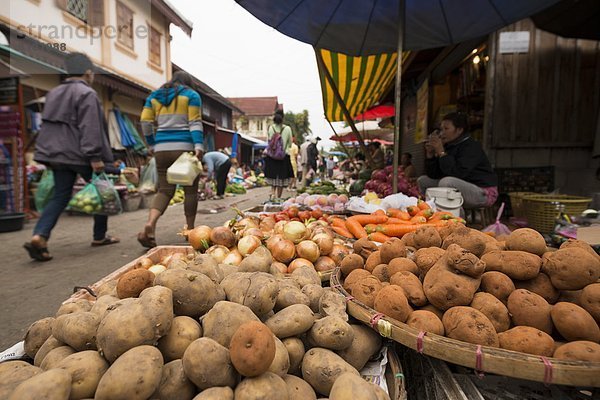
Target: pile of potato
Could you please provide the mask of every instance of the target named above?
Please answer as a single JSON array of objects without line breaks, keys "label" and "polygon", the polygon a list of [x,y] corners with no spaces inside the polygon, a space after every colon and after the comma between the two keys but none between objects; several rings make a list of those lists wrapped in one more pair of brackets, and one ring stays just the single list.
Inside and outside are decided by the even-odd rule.
[{"label": "pile of potato", "polygon": [[298,266],[288,276],[272,266],[274,261],[268,248],[261,246],[245,257],[239,266],[220,264],[209,254],[173,255],[162,262],[164,268],[151,268],[153,263],[146,260],[118,280],[100,288],[96,302],[80,300],[62,305],[55,316],[35,322],[28,330],[25,340],[26,353],[34,360],[34,366],[20,360],[0,364],[0,398],[13,400],[36,399],[149,399],[242,400],[261,399],[286,400],[328,398],[334,400],[359,399],[390,399],[381,388],[362,379],[358,372],[381,347],[381,337],[370,328],[349,321],[344,297],[335,291],[322,287],[318,272],[310,266]]},{"label": "pile of potato", "polygon": [[400,239],[393,238],[379,247],[364,238],[354,243],[354,253],[341,262],[341,271],[345,278],[343,286],[355,299],[372,308],[416,329],[471,343],[495,347],[559,359],[600,362],[600,258],[587,243],[575,240],[566,241],[558,250],[549,251],[542,236],[536,231],[528,228],[518,229],[500,240],[460,224],[450,224],[440,230],[430,227],[422,227]]}]

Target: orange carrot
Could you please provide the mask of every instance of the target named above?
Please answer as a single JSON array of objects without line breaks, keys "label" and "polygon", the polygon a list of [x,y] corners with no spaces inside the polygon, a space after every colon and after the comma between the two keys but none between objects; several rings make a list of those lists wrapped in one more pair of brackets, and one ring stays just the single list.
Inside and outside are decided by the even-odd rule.
[{"label": "orange carrot", "polygon": [[430,206],[426,202],[422,200],[418,200],[418,202],[417,207],[421,210],[431,209],[430,208]]},{"label": "orange carrot", "polygon": [[340,218],[336,217],[332,217],[334,218],[331,218],[330,222],[332,226],[337,227],[344,228],[345,230],[346,224],[345,226],[345,221]]},{"label": "orange carrot", "polygon": [[370,215],[386,215],[386,212],[384,210],[380,209],[377,210]]},{"label": "orange carrot", "polygon": [[419,208],[416,206],[410,206],[408,207],[407,208],[407,212],[408,212],[410,216],[414,216],[419,212]]},{"label": "orange carrot", "polygon": [[386,224],[410,224],[410,221],[398,218],[389,218]]},{"label": "orange carrot", "polygon": [[387,215],[390,217],[399,218],[398,215],[403,212],[402,210],[394,208],[389,208],[387,211]]},{"label": "orange carrot", "polygon": [[347,221],[352,220],[357,222],[361,225],[363,226],[369,224],[379,224],[387,222],[388,218],[386,215],[376,215],[373,214],[369,215],[356,215],[348,218]]},{"label": "orange carrot", "polygon": [[376,228],[380,225],[374,224],[368,224],[364,226],[364,227],[367,233],[375,232],[378,229]]},{"label": "orange carrot", "polygon": [[436,211],[429,219],[429,221],[447,220],[455,218],[454,217],[454,215],[448,212],[442,211]]},{"label": "orange carrot", "polygon": [[418,216],[423,216],[428,219],[428,218],[432,217],[432,216],[434,212],[429,208],[425,208],[427,209],[420,209],[420,211],[415,215]]},{"label": "orange carrot", "polygon": [[367,236],[369,240],[376,242],[383,243],[384,243],[391,238],[390,237],[380,232],[376,232],[372,233]]},{"label": "orange carrot", "polygon": [[411,223],[416,224],[422,224],[427,222],[427,218],[421,215],[414,215],[410,220]]},{"label": "orange carrot", "polygon": [[363,238],[367,236],[367,233],[364,227],[355,219],[352,219],[355,217],[351,217],[346,220],[346,228],[354,237],[358,239]]},{"label": "orange carrot", "polygon": [[424,224],[413,224],[409,225],[401,224],[395,225],[380,225],[379,231],[384,234],[391,237],[402,237],[404,234],[409,233],[414,231]]},{"label": "orange carrot", "polygon": [[354,236],[344,227],[332,226],[332,228],[334,231],[336,233],[341,236],[348,238],[354,238]]}]

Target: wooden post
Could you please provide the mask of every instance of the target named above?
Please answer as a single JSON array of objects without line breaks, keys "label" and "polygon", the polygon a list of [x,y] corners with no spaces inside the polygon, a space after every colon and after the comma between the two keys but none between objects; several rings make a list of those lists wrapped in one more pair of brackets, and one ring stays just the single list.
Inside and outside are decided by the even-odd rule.
[{"label": "wooden post", "polygon": [[398,45],[397,70],[395,86],[395,112],[394,135],[393,168],[393,181],[392,185],[393,193],[398,193],[398,173],[399,163],[400,141],[400,128],[402,123],[401,118],[401,88],[402,66],[402,58],[405,22],[405,0],[399,0],[398,37]]}]

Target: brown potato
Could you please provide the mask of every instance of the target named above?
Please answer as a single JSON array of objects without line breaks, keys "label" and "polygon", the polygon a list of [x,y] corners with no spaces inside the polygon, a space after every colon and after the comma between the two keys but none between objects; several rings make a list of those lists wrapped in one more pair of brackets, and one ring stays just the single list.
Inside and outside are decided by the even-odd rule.
[{"label": "brown potato", "polygon": [[314,313],[319,312],[319,307],[320,301],[326,290],[320,285],[314,284],[310,284],[304,286],[301,291],[305,295],[306,295],[309,300],[309,306]]},{"label": "brown potato", "polygon": [[151,271],[141,268],[139,269],[135,269],[127,272],[119,278],[116,287],[118,298],[138,297],[141,292],[145,289],[152,286],[155,278],[155,276]]},{"label": "brown potato", "polygon": [[595,283],[587,286],[583,289],[581,295],[580,300],[580,304],[600,325],[600,283]]},{"label": "brown potato", "polygon": [[575,304],[582,306],[582,302],[581,299],[583,294],[583,290],[561,290],[559,293],[559,297],[557,301],[560,302],[567,302]]},{"label": "brown potato", "polygon": [[408,248],[415,248],[414,237],[414,231],[412,232],[410,232],[402,236],[401,240],[404,245]]},{"label": "brown potato", "polygon": [[455,244],[479,257],[480,257],[485,253],[487,238],[483,238],[482,235],[486,236],[485,234],[473,229],[465,227],[457,229],[444,239],[441,247],[446,250],[451,244]]},{"label": "brown potato", "polygon": [[415,249],[434,247],[441,247],[442,243],[442,240],[438,231],[435,227],[429,226],[420,227],[415,231],[413,240]]},{"label": "brown potato", "polygon": [[[341,318],[345,321],[348,321],[347,304],[344,296],[337,292],[331,289],[324,289],[324,293],[319,300],[318,310],[317,310],[321,317],[332,316],[336,316]],[[320,319],[315,316],[315,320]]]},{"label": "brown potato", "polygon": [[433,333],[442,336],[444,336],[445,331],[444,326],[441,320],[437,315],[430,311],[424,310],[414,310],[409,316],[406,322],[406,324],[418,330]]},{"label": "brown potato", "polygon": [[58,340],[68,345],[78,351],[96,349],[96,340],[97,332],[100,322],[100,317],[96,314],[88,311],[70,314],[60,315],[54,322],[52,328],[52,335]]},{"label": "brown potato", "polygon": [[364,267],[366,271],[372,272],[375,267],[380,264],[382,264],[380,253],[380,251],[376,251],[372,253],[371,254],[367,259]]},{"label": "brown potato", "polygon": [[[259,317],[269,313],[275,305],[279,287],[277,282],[273,276],[267,273],[261,272],[246,273],[238,272],[227,276],[220,284],[224,291],[228,300],[248,307]],[[297,272],[301,269],[299,268],[292,273],[296,277],[304,272]],[[320,283],[320,280],[313,268],[313,272]]]},{"label": "brown potato", "polygon": [[551,357],[554,352],[554,340],[546,333],[536,328],[525,326],[518,326],[498,334],[500,347],[504,349],[522,352],[542,356]]},{"label": "brown potato", "polygon": [[415,306],[425,306],[428,302],[427,298],[425,295],[421,281],[413,274],[407,271],[401,271],[394,274],[391,279],[390,283],[401,287],[410,303]]},{"label": "brown potato", "polygon": [[354,254],[360,255],[365,261],[371,253],[379,250],[379,247],[375,243],[371,241],[366,238],[362,238],[353,243],[353,248]]},{"label": "brown potato", "polygon": [[350,292],[354,298],[372,309],[377,294],[383,287],[380,281],[376,277],[372,276],[368,276],[358,281],[351,286]]},{"label": "brown potato", "polygon": [[185,375],[183,367],[183,363],[181,359],[177,359],[165,364],[162,369],[161,378],[157,391],[152,395],[151,399],[170,400],[192,400],[197,391],[195,386]]},{"label": "brown potato", "polygon": [[560,290],[577,290],[582,289],[586,286],[595,282],[600,278],[600,257],[596,257],[584,249],[579,247],[566,247],[550,253],[544,257],[543,272],[549,275],[554,287]]},{"label": "brown potato", "polygon": [[600,258],[600,256],[596,252],[588,243],[581,240],[573,239],[568,239],[568,240],[562,243],[560,247],[560,249],[570,248],[575,247],[583,249],[591,255],[596,256],[594,257]]},{"label": "brown potato", "polygon": [[371,274],[370,272],[364,269],[356,269],[358,270],[354,270],[345,278],[343,286],[348,291],[350,287],[361,279],[372,275]]},{"label": "brown potato", "polygon": [[348,348],[335,352],[348,363],[359,371],[363,368],[372,356],[380,350],[382,342],[381,336],[374,330],[364,325],[350,324],[351,327],[354,333],[354,337],[351,344]]},{"label": "brown potato", "polygon": [[541,258],[537,255],[522,251],[493,251],[482,256],[481,260],[486,263],[486,271],[498,271],[504,273],[512,279],[521,280],[527,280],[535,278],[539,273],[542,262]]},{"label": "brown potato", "polygon": [[353,399],[368,400],[377,400],[376,387],[373,383],[368,382],[361,377],[350,373],[344,373],[338,377],[332,387],[329,396],[329,400],[349,400]]},{"label": "brown potato", "polygon": [[559,347],[554,353],[553,357],[560,359],[578,361],[582,361],[598,363],[600,362],[600,344],[588,341],[576,341],[567,343]]},{"label": "brown potato", "polygon": [[275,357],[275,343],[274,336],[267,326],[260,322],[256,321],[251,321],[243,324],[236,331],[231,340],[229,349],[232,364],[241,375],[251,377],[260,375],[267,371]]},{"label": "brown potato", "polygon": [[20,383],[14,390],[8,398],[8,400],[33,400],[44,399],[53,400],[68,399],[71,391],[71,377],[70,373],[62,369],[53,369],[36,375]]},{"label": "brown potato", "polygon": [[420,308],[420,310],[428,311],[434,313],[440,320],[441,321],[443,317],[444,311],[437,308],[431,304],[428,304]]},{"label": "brown potato", "polygon": [[201,393],[195,396],[192,400],[234,400],[234,391],[229,387],[213,387],[202,391]]},{"label": "brown potato", "polygon": [[289,357],[289,366],[288,373],[291,374],[297,375],[301,374],[300,366],[305,353],[305,348],[304,344],[300,338],[294,337],[290,337],[282,340],[282,342],[286,349]]},{"label": "brown potato", "polygon": [[499,346],[498,336],[491,321],[481,312],[471,307],[458,306],[451,308],[445,312],[442,320],[447,337],[475,344],[495,347]]},{"label": "brown potato", "polygon": [[482,312],[492,323],[497,333],[503,332],[509,329],[511,322],[510,316],[507,308],[499,299],[488,293],[480,292],[475,294],[471,306],[472,307]]},{"label": "brown potato", "polygon": [[600,341],[600,329],[595,321],[590,314],[581,307],[572,303],[560,302],[553,306],[550,314],[553,322],[556,329],[563,337],[569,341],[591,341],[596,343]]},{"label": "brown potato", "polygon": [[302,378],[306,381],[319,393],[328,396],[334,383],[343,373],[348,372],[359,376],[359,372],[339,356],[330,350],[318,348],[314,348],[307,351],[302,363]]},{"label": "brown potato", "polygon": [[351,345],[354,338],[354,333],[350,325],[340,317],[336,316],[328,316],[315,321],[315,322],[307,335],[307,339],[318,347],[334,350],[343,350],[347,348]]},{"label": "brown potato", "polygon": [[316,394],[313,388],[305,381],[299,377],[287,374],[289,375],[284,376],[283,378],[287,386],[288,400],[316,400]]},{"label": "brown potato", "polygon": [[72,354],[60,361],[55,367],[69,372],[72,378],[70,398],[77,399],[91,398],[93,397],[101,378],[108,369],[110,364],[95,350],[88,350]]},{"label": "brown potato", "polygon": [[481,278],[481,290],[491,294],[505,304],[507,304],[509,295],[515,290],[515,286],[512,280],[506,275],[497,271],[490,271],[484,273]]},{"label": "brown potato", "polygon": [[559,291],[553,286],[551,281],[549,277],[544,272],[540,272],[537,277],[530,280],[522,281],[515,281],[514,284],[516,288],[521,289],[525,289],[537,294],[543,297],[548,303],[552,304],[556,303],[559,297]]},{"label": "brown potato", "polygon": [[474,278],[479,278],[484,272],[487,266],[479,258],[472,253],[456,244],[452,244],[447,247],[445,256],[449,267],[450,267],[459,272]]},{"label": "brown potato", "polygon": [[78,299],[61,305],[54,316],[57,318],[62,315],[67,314],[90,311],[93,306],[91,302],[85,299]]},{"label": "brown potato", "polygon": [[439,231],[442,242],[448,236],[454,232],[463,228],[464,228],[464,224],[457,222],[453,222],[451,221],[443,226]]},{"label": "brown potato", "polygon": [[417,250],[414,254],[414,261],[419,271],[419,275],[425,275],[445,253],[445,250],[437,247],[430,247]]},{"label": "brown potato", "polygon": [[50,351],[54,349],[66,345],[62,342],[61,342],[52,336],[50,336],[44,343],[37,352],[34,359],[34,365],[39,367],[45,357]]},{"label": "brown potato", "polygon": [[287,348],[279,338],[275,337],[275,344],[276,348],[275,357],[273,361],[269,367],[268,371],[273,373],[283,378],[289,371],[290,365],[290,358],[288,353]]},{"label": "brown potato", "polygon": [[223,346],[228,348],[232,337],[239,327],[243,324],[250,321],[259,321],[258,317],[247,307],[240,304],[227,301],[221,301],[216,303],[214,307],[204,316],[202,320],[203,336],[213,339]]},{"label": "brown potato", "polygon": [[396,273],[402,271],[407,271],[413,274],[418,277],[420,275],[420,271],[418,267],[414,261],[408,258],[396,258],[391,261],[388,266],[390,277]]},{"label": "brown potato", "polygon": [[535,230],[530,228],[520,228],[513,231],[506,240],[506,246],[507,250],[523,251],[535,254],[541,256],[547,251],[545,240],[541,234]]},{"label": "brown potato", "polygon": [[381,263],[385,264],[389,264],[390,261],[396,258],[406,257],[407,253],[406,248],[403,242],[399,238],[393,237],[381,245],[380,250],[380,259]]},{"label": "brown potato", "polygon": [[256,377],[247,378],[238,384],[234,391],[234,399],[239,400],[288,400],[288,388],[284,380],[279,376],[271,372],[268,372]]},{"label": "brown potato", "polygon": [[52,328],[55,318],[49,317],[34,322],[28,329],[24,339],[24,349],[26,354],[32,359],[34,359],[37,352],[44,343],[52,334]]},{"label": "brown potato", "polygon": [[178,316],[173,319],[169,332],[164,336],[159,339],[157,346],[161,352],[165,361],[168,362],[182,358],[185,351],[191,342],[203,336],[202,335],[202,327],[197,321],[192,318],[185,316]]},{"label": "brown potato", "polygon": [[516,289],[509,297],[507,306],[512,318],[514,325],[519,325],[530,326],[541,330],[550,335],[553,329],[553,325],[550,313],[552,307],[548,303],[543,297],[524,289]]},{"label": "brown potato", "polygon": [[55,368],[62,360],[71,355],[77,353],[74,349],[68,346],[64,345],[65,346],[58,347],[49,351],[40,364],[40,368],[45,371]]},{"label": "brown potato", "polygon": [[315,318],[313,312],[307,305],[301,304],[296,304],[281,310],[265,321],[265,325],[279,338],[282,339],[287,337],[296,336],[308,331],[313,326]]},{"label": "brown potato", "polygon": [[36,375],[40,374],[44,371],[39,367],[33,366],[26,362],[17,360],[0,363],[0,399],[7,399],[18,385]]},{"label": "brown potato", "polygon": [[353,270],[365,268],[364,267],[365,260],[360,255],[356,254],[350,254],[342,260],[340,264],[340,268],[342,273],[344,277],[348,276]]},{"label": "brown potato", "polygon": [[390,285],[385,287],[378,292],[374,300],[373,309],[382,313],[401,322],[405,322],[412,311],[412,309],[409,305],[403,289],[399,286],[395,285]]},{"label": "brown potato", "polygon": [[[303,293],[301,289],[294,287],[282,287],[280,286],[275,306],[273,311],[278,311],[292,305],[297,304],[304,304],[310,307],[310,299]],[[313,284],[309,285],[313,287]]]},{"label": "brown potato", "polygon": [[212,339],[204,337],[196,340],[189,345],[184,354],[182,360],[186,377],[195,384],[201,390],[217,386],[224,386],[235,387],[238,379],[238,375],[231,361],[229,350]]}]

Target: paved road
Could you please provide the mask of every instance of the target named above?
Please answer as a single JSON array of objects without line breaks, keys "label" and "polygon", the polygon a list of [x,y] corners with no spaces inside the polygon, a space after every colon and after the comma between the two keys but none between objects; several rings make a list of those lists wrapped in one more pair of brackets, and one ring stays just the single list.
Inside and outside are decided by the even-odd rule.
[{"label": "paved road", "polygon": [[[144,254],[146,250],[140,246],[136,239],[136,235],[147,219],[147,210],[138,210],[109,218],[109,234],[119,237],[122,243],[104,247],[91,247],[92,222],[90,217],[63,215],[56,226],[48,247],[54,259],[45,263],[31,261],[22,246],[30,238],[34,223],[27,223],[22,231],[0,234],[0,351],[4,350],[22,339],[29,325],[37,320],[54,314],[62,302],[69,297],[74,286],[87,285],[91,284],[132,260]],[[212,226],[220,225],[235,215],[229,206],[234,205],[241,209],[246,209],[262,203],[268,198],[270,188],[258,188],[249,191],[246,195],[238,196],[218,201],[210,201],[200,202],[197,223]],[[157,241],[159,245],[184,244],[185,240],[176,234],[185,223],[182,204],[169,207],[159,222],[157,230]],[[217,214],[205,214],[211,208],[220,208]]]}]

